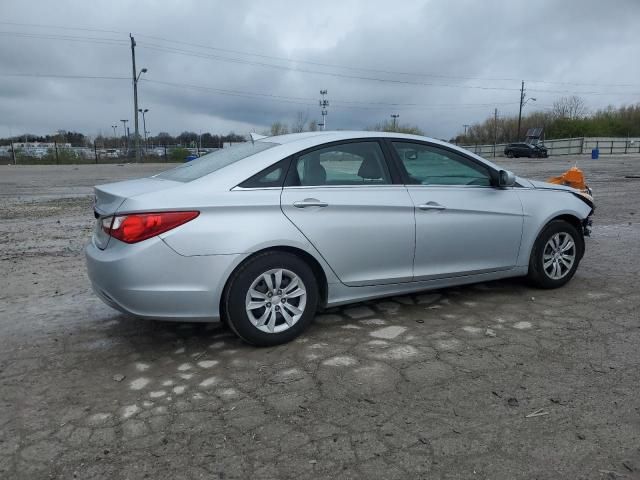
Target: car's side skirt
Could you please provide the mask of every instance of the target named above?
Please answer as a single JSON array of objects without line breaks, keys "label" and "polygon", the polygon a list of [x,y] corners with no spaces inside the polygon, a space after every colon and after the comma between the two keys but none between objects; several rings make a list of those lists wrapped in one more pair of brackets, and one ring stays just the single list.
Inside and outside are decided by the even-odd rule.
[{"label": "car's side skirt", "polygon": [[527,274],[528,270],[526,266],[501,271],[421,281],[371,286],[349,287],[342,284],[329,284],[327,307],[333,307],[372,299],[412,293],[488,281],[498,280],[504,278],[523,276]]}]

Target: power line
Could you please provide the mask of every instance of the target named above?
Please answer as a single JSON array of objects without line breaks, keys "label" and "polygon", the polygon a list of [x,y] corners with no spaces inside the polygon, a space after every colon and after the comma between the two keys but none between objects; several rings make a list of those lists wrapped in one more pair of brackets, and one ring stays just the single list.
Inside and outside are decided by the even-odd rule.
[{"label": "power line", "polygon": [[59,40],[77,42],[91,44],[118,45],[127,45],[128,43],[124,40],[94,37],[86,37],[65,35],[49,34],[36,34],[5,31],[0,31],[0,35],[5,35],[17,38],[42,39],[47,40]]},{"label": "power line", "polygon": [[[239,50],[228,49],[195,43],[155,36],[138,34],[139,37],[146,38],[171,43],[210,50],[261,58],[333,68],[337,68],[354,71],[360,71],[396,75],[452,79],[471,80],[500,81],[511,82],[520,80],[516,78],[482,77],[466,75],[448,75],[419,72],[412,72],[377,69],[332,63],[328,63],[285,57],[255,53]],[[640,84],[614,84],[592,83],[563,82],[544,80],[537,80],[529,79],[528,82],[535,83],[581,86],[631,87],[635,87],[640,86]]]},{"label": "power line", "polygon": [[484,90],[513,91],[520,90],[516,88],[498,87],[492,87],[476,85],[448,84],[429,83],[395,79],[346,74],[337,72],[328,72],[281,65],[273,64],[217,55],[206,54],[154,44],[141,43],[138,45],[142,48],[180,55],[213,60],[217,60],[226,62],[250,65],[276,69],[323,75],[341,78],[347,78],[387,83],[426,86],[479,89]]},{"label": "power line", "polygon": [[[298,97],[284,96],[266,93],[222,89],[218,88],[184,83],[170,82],[144,78],[144,82],[180,88],[188,88],[196,90],[205,91],[227,96],[231,96],[251,98],[257,97],[285,103],[290,103],[307,106],[312,106],[316,105],[317,100],[309,97]],[[453,108],[484,108],[488,106],[497,105],[495,103],[471,104],[419,104],[411,103],[407,104],[397,103],[389,103],[377,102],[373,103],[364,101],[360,102],[336,100],[332,102],[332,107],[336,108],[353,109],[376,110],[385,107],[392,106],[402,109],[414,109],[418,110],[422,109]],[[500,105],[517,105],[517,102],[501,103]],[[380,108],[368,106],[366,105],[378,105]]]},{"label": "power line", "polygon": [[[140,47],[152,50],[186,56],[226,62],[231,63],[243,64],[268,68],[314,74],[343,78],[372,81],[384,83],[451,88],[476,89],[490,91],[519,91],[519,88],[444,83],[421,82],[357,75],[352,75],[343,73],[322,71],[283,65],[279,65],[243,59],[203,53],[170,47],[166,47],[158,44],[140,43]],[[543,93],[613,96],[614,95],[639,95],[638,93],[632,92],[604,92],[590,91],[552,90],[533,88],[530,90]]]},{"label": "power line", "polygon": [[[198,48],[254,57],[333,68],[393,75],[469,80],[492,81],[519,81],[519,79],[513,78],[480,77],[469,75],[448,75],[431,73],[398,71],[362,67],[332,63],[326,63],[295,58],[291,58],[223,48],[161,37],[136,33],[139,37]],[[0,21],[0,25],[49,29],[55,29],[92,32],[97,33],[123,34],[127,32],[114,30],[56,25]],[[622,83],[595,83],[567,82],[533,79],[528,79],[527,82],[555,85],[580,86],[619,87],[636,87],[640,84]],[[93,40],[117,41],[117,40],[93,37]],[[72,40],[72,38],[63,38],[59,36],[52,39]],[[567,92],[549,91],[549,93],[573,93]],[[49,37],[32,37],[36,38],[45,38],[50,39]],[[80,38],[74,38],[75,41],[80,41]],[[586,94],[592,92],[576,92]],[[23,32],[22,36],[30,35]]]},{"label": "power line", "polygon": [[74,27],[57,25],[45,24],[24,23],[0,21],[0,25],[6,25],[22,27],[46,28],[51,29],[73,30],[80,31],[96,32],[105,33],[124,34],[127,32],[120,31],[100,29],[94,28]]},{"label": "power line", "polygon": [[[145,78],[140,79],[145,82],[179,88],[187,88],[213,92],[221,95],[247,97],[258,97],[308,106],[313,106],[317,100],[311,97],[284,96],[266,93],[224,89],[185,83],[170,82]],[[496,103],[479,103],[461,104],[457,103],[445,104],[432,104],[385,102],[377,102],[346,100],[335,100],[333,106],[341,108],[370,109],[367,105],[371,105],[383,107],[413,108],[418,109],[445,108],[466,108],[485,107]],[[56,74],[30,73],[8,73],[0,72],[0,76],[11,77],[42,78],[67,79],[110,80],[131,80],[130,78],[121,76]],[[498,105],[516,105],[514,101]]]},{"label": "power line", "polygon": [[83,75],[50,74],[30,73],[8,73],[0,72],[0,76],[15,77],[23,77],[46,78],[76,79],[90,79],[113,80],[131,80],[127,77],[111,76]]}]

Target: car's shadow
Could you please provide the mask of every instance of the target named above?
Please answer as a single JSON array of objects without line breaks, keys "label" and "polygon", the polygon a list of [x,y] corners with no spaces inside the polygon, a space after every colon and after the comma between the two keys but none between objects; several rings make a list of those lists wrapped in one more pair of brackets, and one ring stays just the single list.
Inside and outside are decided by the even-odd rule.
[{"label": "car's shadow", "polygon": [[[430,324],[435,328],[442,329],[443,315],[453,322],[453,318],[462,312],[480,316],[492,314],[497,306],[512,305],[516,306],[530,297],[533,291],[522,278],[510,279],[389,297],[325,309],[319,312],[310,327],[301,337],[319,341],[329,340],[336,336],[344,337],[346,326],[351,324],[355,336],[359,336],[353,323],[361,323],[373,325],[387,323],[401,324],[405,322],[415,323],[419,319],[428,330]],[[221,322],[180,322],[139,319],[122,314],[114,314],[105,333],[111,338],[117,338],[123,346],[128,344],[134,351],[151,353],[154,358],[185,348],[195,352],[209,348],[210,344],[217,342],[224,349],[238,350],[256,349],[237,338],[230,328]]]}]

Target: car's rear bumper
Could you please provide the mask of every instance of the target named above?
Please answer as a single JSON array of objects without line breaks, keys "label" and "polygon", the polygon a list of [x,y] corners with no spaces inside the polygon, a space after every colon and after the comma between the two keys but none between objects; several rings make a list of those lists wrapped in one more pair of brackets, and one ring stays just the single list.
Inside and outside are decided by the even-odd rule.
[{"label": "car's rear bumper", "polygon": [[91,242],[85,249],[88,276],[97,295],[108,305],[125,313],[139,317],[166,320],[203,321],[214,321],[220,318],[219,310],[220,300],[225,281],[239,260],[239,255],[184,256],[175,252],[158,237],[135,244],[129,245],[110,238],[108,247],[102,251]]}]

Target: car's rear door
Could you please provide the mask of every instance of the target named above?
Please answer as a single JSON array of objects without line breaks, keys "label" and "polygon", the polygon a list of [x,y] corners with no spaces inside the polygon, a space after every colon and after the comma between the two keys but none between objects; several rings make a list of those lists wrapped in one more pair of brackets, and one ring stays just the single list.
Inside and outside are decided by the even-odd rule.
[{"label": "car's rear door", "polygon": [[383,143],[370,138],[354,141],[336,142],[305,151],[295,156],[282,192],[281,205],[284,213],[318,250],[342,282],[351,286],[370,285],[411,281],[415,240],[414,206],[406,188],[394,176],[385,156]]},{"label": "car's rear door", "polygon": [[428,143],[393,140],[391,144],[396,155],[396,159],[407,180],[407,188],[415,204],[416,228],[416,249],[414,267],[414,279],[419,280],[476,274],[513,268],[516,264],[521,241],[523,222],[523,211],[521,202],[513,188],[496,188],[492,186],[492,176],[489,167],[452,150]]}]

